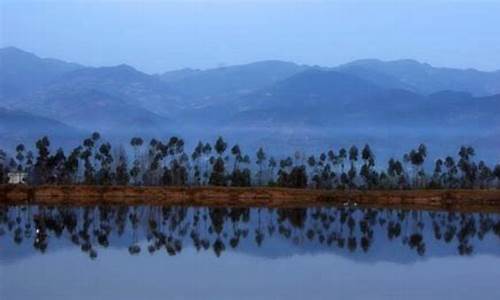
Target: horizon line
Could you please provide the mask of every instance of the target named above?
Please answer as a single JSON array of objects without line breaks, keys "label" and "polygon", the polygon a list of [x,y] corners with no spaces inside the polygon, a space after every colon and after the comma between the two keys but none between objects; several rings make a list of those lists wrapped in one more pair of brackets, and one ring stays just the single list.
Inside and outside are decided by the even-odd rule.
[{"label": "horizon line", "polygon": [[277,62],[294,64],[298,66],[333,69],[354,63],[358,63],[364,61],[376,61],[384,63],[393,63],[406,61],[422,65],[426,65],[438,69],[447,69],[465,71],[475,71],[485,73],[495,73],[500,72],[500,68],[493,70],[485,70],[474,67],[463,68],[444,66],[437,66],[424,61],[412,58],[402,58],[389,60],[385,60],[377,58],[361,58],[352,60],[332,66],[312,64],[302,63],[297,63],[297,62],[273,58],[232,64],[219,64],[220,66],[209,67],[207,68],[185,67],[161,71],[162,72],[147,72],[138,67],[126,62],[118,64],[108,65],[99,65],[101,66],[83,64],[75,61],[71,61],[51,56],[47,57],[43,57],[32,51],[19,47],[11,45],[6,46],[1,46],[0,50],[12,49],[33,55],[41,59],[57,60],[62,62],[79,65],[86,68],[111,68],[126,65],[142,73],[150,75],[161,75],[166,73],[184,70],[205,71],[221,69],[267,62]]}]

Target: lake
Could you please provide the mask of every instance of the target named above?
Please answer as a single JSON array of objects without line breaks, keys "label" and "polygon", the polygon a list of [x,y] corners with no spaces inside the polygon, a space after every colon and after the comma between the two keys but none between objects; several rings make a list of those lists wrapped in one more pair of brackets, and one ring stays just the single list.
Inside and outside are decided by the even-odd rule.
[{"label": "lake", "polygon": [[245,299],[473,299],[500,299],[500,213],[469,213],[345,207],[269,208],[123,206],[74,207],[70,206],[5,206],[0,206],[0,299]]}]

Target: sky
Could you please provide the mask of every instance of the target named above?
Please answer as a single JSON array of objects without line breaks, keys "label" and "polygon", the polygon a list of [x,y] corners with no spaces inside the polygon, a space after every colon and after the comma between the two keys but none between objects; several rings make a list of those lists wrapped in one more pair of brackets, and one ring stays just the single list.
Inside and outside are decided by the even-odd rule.
[{"label": "sky", "polygon": [[0,47],[14,46],[44,57],[51,57],[92,66],[115,65],[125,63],[149,73],[157,73],[186,67],[202,69],[272,59],[282,60],[311,65],[334,66],[357,59],[372,58],[387,60],[411,58],[437,66],[478,69],[487,71],[500,69],[500,1],[401,0],[397,1],[319,1],[256,0],[244,1],[215,0],[193,1],[131,0],[127,1],[111,0],[0,0]]}]

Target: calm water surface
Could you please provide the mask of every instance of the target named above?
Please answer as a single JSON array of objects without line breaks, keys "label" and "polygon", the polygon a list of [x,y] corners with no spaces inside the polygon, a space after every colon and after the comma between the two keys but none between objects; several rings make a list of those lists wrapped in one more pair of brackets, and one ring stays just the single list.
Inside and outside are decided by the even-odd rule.
[{"label": "calm water surface", "polygon": [[500,214],[488,213],[480,214],[397,210],[323,207],[290,209],[127,206],[74,207],[62,206],[0,206],[0,299],[231,299],[500,299]]}]

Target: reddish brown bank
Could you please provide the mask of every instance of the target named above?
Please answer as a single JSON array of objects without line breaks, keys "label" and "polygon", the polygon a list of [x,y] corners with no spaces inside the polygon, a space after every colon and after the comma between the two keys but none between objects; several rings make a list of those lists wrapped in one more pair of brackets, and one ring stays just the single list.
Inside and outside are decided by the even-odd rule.
[{"label": "reddish brown bank", "polygon": [[111,186],[85,186],[81,185],[67,186],[37,186],[11,185],[0,185],[0,203],[19,204],[31,203],[46,204],[71,204],[75,205],[106,204],[115,204],[196,205],[221,206],[268,206],[272,207],[291,206],[342,205],[383,206],[409,208],[449,209],[457,210],[500,211],[500,190],[409,190],[387,191],[341,191],[258,187],[246,188],[214,187],[133,187]]}]

